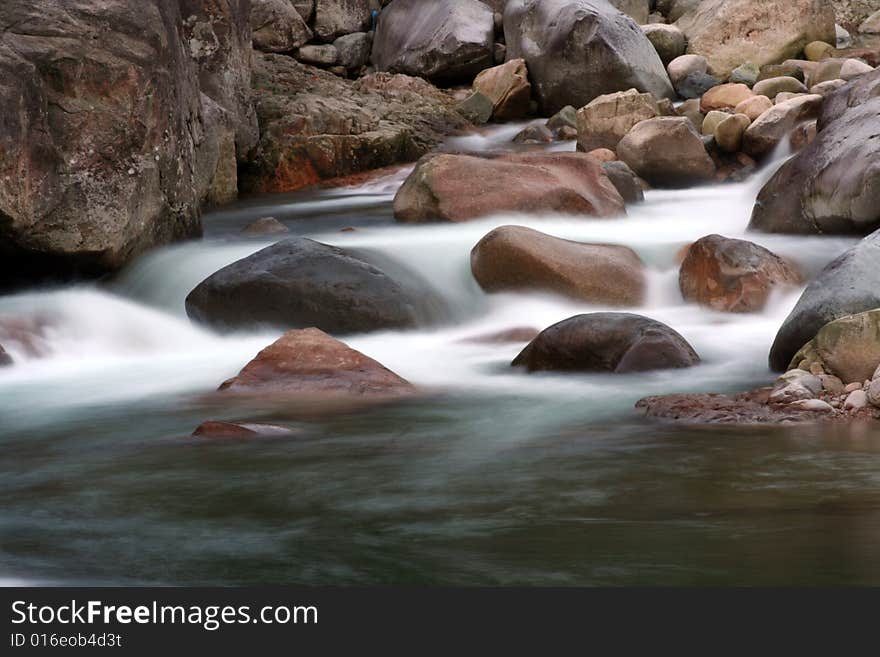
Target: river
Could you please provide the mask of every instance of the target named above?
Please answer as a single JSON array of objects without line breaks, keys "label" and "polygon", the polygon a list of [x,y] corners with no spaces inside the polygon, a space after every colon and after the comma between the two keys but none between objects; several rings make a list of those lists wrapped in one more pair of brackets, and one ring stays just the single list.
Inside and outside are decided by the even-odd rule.
[{"label": "river", "polygon": [[[254,198],[205,215],[205,239],[151,251],[110,281],[25,291],[0,298],[0,318],[39,319],[43,331],[30,349],[13,342],[5,345],[17,364],[0,372],[0,583],[127,585],[355,584],[502,585],[880,585],[880,431],[865,427],[699,428],[656,423],[639,417],[632,405],[645,395],[689,391],[733,391],[770,383],[767,350],[802,290],[779,293],[762,313],[738,316],[713,312],[683,302],[676,286],[680,248],[709,233],[748,238],[796,262],[811,276],[855,240],[745,234],[759,186],[783,159],[783,154],[747,182],[650,193],[621,220],[505,214],[461,225],[400,226],[394,223],[390,204],[408,169],[404,168],[354,187]],[[274,215],[298,235],[390,256],[418,271],[442,294],[456,318],[445,327],[344,336],[345,341],[431,393],[403,403],[326,415],[287,416],[274,407],[220,405],[208,394],[278,336],[278,332],[219,335],[189,323],[182,303],[191,289],[212,272],[271,243],[239,236],[249,220]],[[492,227],[514,223],[578,241],[624,244],[637,251],[650,269],[649,295],[639,312],[673,326],[696,348],[704,363],[689,370],[632,375],[526,375],[508,367],[520,344],[473,344],[467,338],[519,326],[542,328],[569,316],[602,308],[540,294],[483,294],[470,275],[469,251]],[[284,422],[299,430],[295,437],[220,444],[189,437],[194,427],[207,418]],[[521,125],[450,139],[446,148],[478,150],[505,147]]]}]

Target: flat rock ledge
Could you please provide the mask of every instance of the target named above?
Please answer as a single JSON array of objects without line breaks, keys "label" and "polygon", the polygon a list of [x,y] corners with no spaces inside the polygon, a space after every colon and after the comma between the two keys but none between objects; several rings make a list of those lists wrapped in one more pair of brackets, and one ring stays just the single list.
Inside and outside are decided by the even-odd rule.
[{"label": "flat rock ledge", "polygon": [[829,422],[839,423],[880,419],[880,409],[869,406],[858,409],[847,410],[830,407],[814,410],[816,405],[809,403],[819,400],[806,400],[790,403],[771,403],[769,400],[774,388],[768,387],[732,395],[718,394],[679,394],[648,397],[637,402],[636,408],[650,418],[700,425],[778,425]]}]

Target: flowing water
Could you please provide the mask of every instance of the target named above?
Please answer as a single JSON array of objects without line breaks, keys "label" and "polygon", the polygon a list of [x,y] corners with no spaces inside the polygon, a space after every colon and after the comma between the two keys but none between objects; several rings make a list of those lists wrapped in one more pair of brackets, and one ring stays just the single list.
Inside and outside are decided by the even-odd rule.
[{"label": "flowing water", "polygon": [[[710,232],[751,239],[792,260],[812,275],[853,241],[745,234],[756,192],[780,159],[748,182],[673,192],[655,191],[620,220],[505,214],[462,225],[398,226],[393,221],[390,202],[409,169],[400,169],[356,187],[260,197],[206,215],[204,240],[154,250],[109,282],[29,291],[0,298],[0,319],[25,324],[32,339],[5,341],[17,364],[0,372],[0,583],[101,584],[481,584],[606,585],[880,584],[880,432],[867,427],[693,428],[647,422],[632,407],[644,395],[689,391],[735,391],[773,381],[765,361],[773,336],[802,290],[779,293],[762,314],[724,315],[683,303],[677,288],[677,254],[683,246]],[[393,258],[418,271],[445,297],[455,319],[443,327],[344,336],[345,341],[431,392],[425,397],[397,404],[325,415],[293,413],[274,407],[221,405],[209,394],[279,333],[220,335],[190,323],[183,310],[187,292],[212,272],[271,243],[238,235],[249,220],[274,215],[296,234]],[[469,250],[486,232],[502,224],[520,224],[574,240],[623,244],[636,249],[649,268],[649,295],[641,313],[672,325],[696,348],[704,363],[690,370],[633,375],[526,375],[508,367],[522,344],[471,344],[467,338],[519,326],[541,328],[578,313],[603,309],[544,294],[483,294],[469,274]],[[194,427],[207,418],[282,422],[298,429],[295,437],[220,444],[189,437]],[[520,125],[449,140],[447,149],[486,150],[506,147]]]}]

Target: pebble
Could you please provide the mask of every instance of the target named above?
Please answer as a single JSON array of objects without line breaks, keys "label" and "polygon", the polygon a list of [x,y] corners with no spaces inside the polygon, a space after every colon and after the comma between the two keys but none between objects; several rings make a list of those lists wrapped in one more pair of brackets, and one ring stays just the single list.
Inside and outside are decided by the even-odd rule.
[{"label": "pebble", "polygon": [[847,384],[844,390],[846,393],[850,393],[859,390],[863,389],[863,384],[856,382]]},{"label": "pebble", "polygon": [[794,402],[790,405],[803,410],[825,412],[833,412],[834,410],[832,405],[824,401],[817,399],[809,399]]}]

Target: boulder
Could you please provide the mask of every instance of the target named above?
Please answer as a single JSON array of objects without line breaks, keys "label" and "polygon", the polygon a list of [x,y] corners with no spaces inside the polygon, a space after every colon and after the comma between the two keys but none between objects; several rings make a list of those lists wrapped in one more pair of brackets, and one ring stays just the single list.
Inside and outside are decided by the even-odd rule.
[{"label": "boulder", "polygon": [[768,97],[761,95],[757,95],[740,102],[734,109],[735,114],[744,114],[752,121],[756,120],[765,112],[773,107],[773,103]]},{"label": "boulder", "polygon": [[431,288],[406,268],[373,255],[351,252],[300,237],[286,239],[222,268],[200,283],[186,298],[186,312],[194,320],[225,331],[262,327],[300,328],[315,327],[334,333],[355,333],[381,329],[404,328],[429,323],[443,315],[445,308]]},{"label": "boulder", "polygon": [[810,120],[800,124],[790,133],[789,142],[792,151],[797,151],[801,150],[810,144],[815,138],[817,134],[817,120]]},{"label": "boulder", "polygon": [[842,58],[828,58],[816,64],[818,65],[810,73],[807,82],[810,87],[830,80],[841,79],[841,70],[846,60]]},{"label": "boulder", "polygon": [[715,143],[721,151],[729,153],[736,153],[741,150],[742,138],[751,121],[749,117],[743,114],[734,114],[727,117],[716,126],[714,133]]},{"label": "boulder", "polygon": [[646,25],[642,24],[642,29],[654,47],[661,59],[664,65],[668,65],[674,59],[684,54],[686,47],[686,40],[683,33],[675,25],[661,24],[652,24]]},{"label": "boulder", "polygon": [[710,111],[736,107],[740,103],[756,95],[749,87],[743,84],[737,84],[729,83],[716,86],[707,91],[701,98],[701,110],[705,113]]},{"label": "boulder", "polygon": [[794,93],[807,93],[807,88],[803,83],[792,77],[784,76],[766,79],[756,83],[753,88],[754,95],[762,95],[772,99],[776,98],[778,94],[785,92]]},{"label": "boulder", "polygon": [[315,6],[315,0],[291,0],[294,7],[300,15],[303,20],[308,24],[311,20],[313,18]]},{"label": "boulder", "polygon": [[871,380],[880,362],[880,309],[842,317],[823,326],[810,341],[803,346],[793,358],[791,368],[803,363],[808,367],[819,367],[825,372],[833,375],[844,381],[862,381]]},{"label": "boulder", "polygon": [[598,96],[632,88],[653,94],[656,98],[673,97],[673,91],[661,61],[650,41],[631,19],[603,0],[509,0],[504,15],[504,29],[509,58],[523,58],[527,63],[536,97],[544,114],[552,114],[567,105],[582,107]]},{"label": "boulder", "polygon": [[644,266],[636,253],[627,247],[602,244],[587,244],[561,239],[521,226],[503,226],[488,233],[471,251],[471,270],[480,287],[487,292],[524,291],[540,291],[562,295],[584,302],[622,307],[640,305],[644,299],[646,284]]},{"label": "boulder", "polygon": [[412,223],[431,221],[461,222],[500,212],[547,212],[605,217],[625,215],[624,202],[596,159],[584,153],[506,153],[491,157],[459,154],[435,154],[422,159],[398,191],[394,201],[394,214],[398,221]]},{"label": "boulder", "polygon": [[823,98],[821,96],[808,94],[777,103],[774,107],[764,113],[747,128],[743,136],[743,151],[754,157],[762,157],[771,153],[775,148],[800,122],[816,118],[821,110]]},{"label": "boulder", "polygon": [[639,25],[643,25],[648,23],[651,1],[649,0],[609,0],[610,4],[617,8],[617,9],[630,17]]},{"label": "boulder", "polygon": [[218,390],[226,394],[235,394],[302,398],[336,396],[373,397],[395,397],[411,395],[416,389],[408,382],[376,361],[315,328],[292,330],[264,349],[235,376],[222,384]]},{"label": "boulder", "polygon": [[[236,196],[236,143],[247,141],[246,113],[253,119],[253,108],[245,98],[250,75],[242,50],[250,44],[250,28],[236,0],[215,0],[211,20],[203,19],[205,0],[170,3],[157,0],[107,2],[6,0],[0,3],[0,195],[0,279],[7,283],[20,278],[100,274],[118,269],[148,248],[201,234],[200,207],[207,202],[221,202]],[[213,66],[221,61],[226,68],[222,84]],[[212,51],[204,52],[210,38]]]},{"label": "boulder", "polygon": [[473,89],[487,96],[493,103],[493,117],[497,120],[510,120],[526,117],[530,113],[531,95],[531,85],[528,79],[528,72],[524,59],[513,59],[502,65],[482,71],[474,80]]},{"label": "boulder", "polygon": [[315,36],[325,42],[330,42],[343,35],[366,30],[370,25],[371,0],[315,0],[315,7],[312,25]]},{"label": "boulder", "polygon": [[436,82],[449,83],[470,83],[479,72],[493,65],[494,22],[492,9],[477,0],[395,0],[382,11],[373,43],[372,62],[378,71],[386,71],[424,77]]},{"label": "boulder", "polygon": [[288,233],[289,229],[282,223],[273,217],[264,217],[255,220],[247,225],[241,232],[243,235],[256,236],[274,235]]},{"label": "boulder", "polygon": [[442,142],[448,133],[463,129],[469,124],[457,110],[455,99],[420,78],[379,73],[351,81],[305,65],[283,55],[254,53],[253,93],[260,121],[260,139],[250,158],[238,171],[241,189],[251,193],[289,192],[330,179],[416,160]]},{"label": "boulder", "polygon": [[279,52],[292,51],[306,44],[312,37],[312,33],[305,22],[289,0],[251,0],[250,24],[251,28],[254,48],[266,52]]},{"label": "boulder", "polygon": [[350,71],[358,71],[369,63],[372,45],[372,33],[362,32],[357,32],[350,34],[344,35],[336,39],[333,43],[338,55],[337,60],[338,64]]},{"label": "boulder", "polygon": [[708,70],[708,62],[705,57],[698,55],[690,54],[686,54],[678,57],[669,62],[667,66],[668,75],[673,85],[677,86],[689,76],[695,74],[705,74]]},{"label": "boulder", "polygon": [[831,94],[847,84],[845,80],[839,79],[835,80],[830,80],[815,85],[810,88],[809,93],[822,96],[823,98]]},{"label": "boulder", "polygon": [[792,312],[780,328],[770,353],[770,367],[778,372],[786,370],[797,352],[817,334],[820,329],[828,323],[846,316],[880,308],[880,278],[876,264],[880,255],[880,231],[867,237],[829,264],[808,286]]},{"label": "boulder", "polygon": [[656,101],[650,93],[641,93],[634,89],[629,90],[597,97],[577,112],[578,148],[585,152],[600,148],[616,149],[617,145],[633,126],[642,121],[657,117],[660,113]]},{"label": "boulder", "polygon": [[[820,119],[820,130],[811,143],[781,167],[760,191],[751,218],[750,229],[778,233],[803,234],[866,234],[880,227],[880,147],[875,126],[880,119],[880,99],[873,99],[864,104],[845,110],[824,127]],[[823,118],[836,116],[827,109],[823,111]],[[775,112],[780,106],[776,106],[768,114]],[[787,103],[797,103],[800,98]]]},{"label": "boulder", "polygon": [[726,77],[741,63],[750,62],[758,66],[769,63],[776,63],[798,55],[808,43],[815,40],[834,41],[836,36],[834,10],[828,3],[814,0],[702,0],[679,18],[675,23],[684,33],[688,40],[688,52],[705,56],[709,63],[709,72],[720,77]]},{"label": "boulder", "polygon": [[715,172],[715,165],[704,148],[702,140],[688,118],[679,117],[659,117],[645,121],[634,126],[618,145],[617,154],[635,173],[652,185],[660,187],[681,187],[711,180]]},{"label": "boulder", "polygon": [[602,163],[602,167],[606,174],[622,197],[627,204],[643,202],[644,198],[644,192],[642,184],[638,177],[629,167],[625,162],[615,160]]},{"label": "boulder", "polygon": [[800,274],[787,262],[767,249],[747,241],[723,237],[719,235],[710,235],[699,240],[690,247],[680,269],[679,286],[684,299],[722,312],[755,312],[763,309],[772,291],[779,286],[793,286],[801,283]]},{"label": "boulder", "polygon": [[511,364],[516,367],[525,367],[529,372],[546,371],[610,372],[620,374],[666,369],[676,369],[694,366],[700,362],[699,357],[683,337],[666,325],[645,317],[627,313],[603,312],[575,316],[547,328],[524,349]]}]

